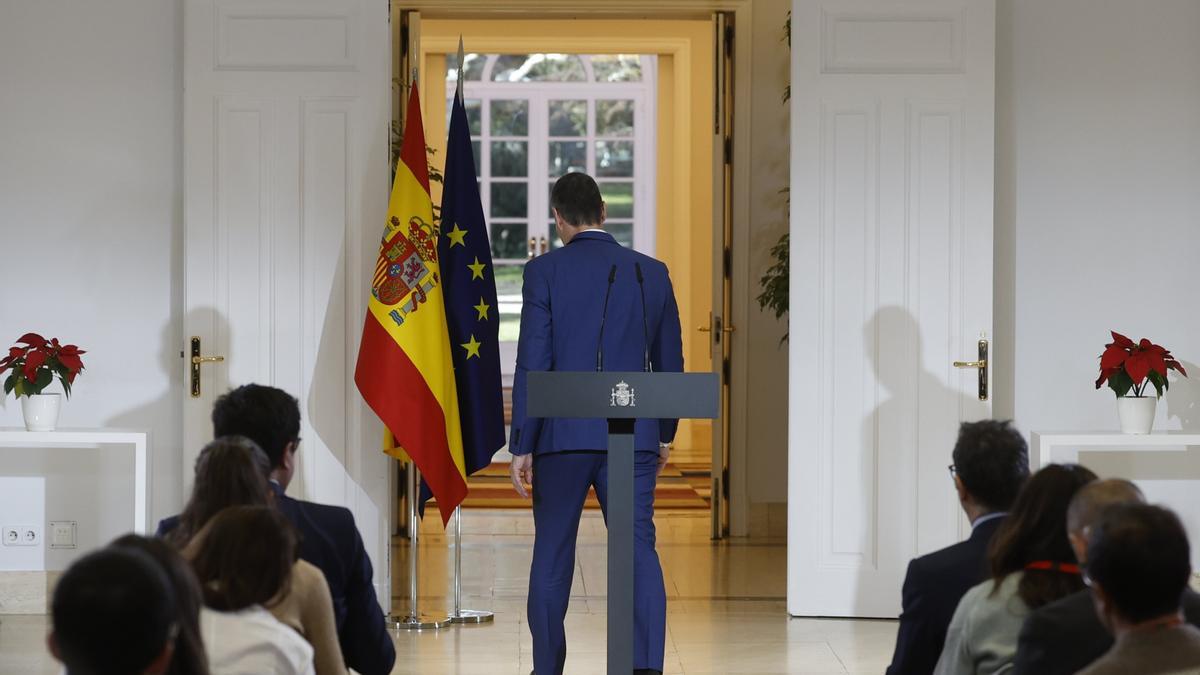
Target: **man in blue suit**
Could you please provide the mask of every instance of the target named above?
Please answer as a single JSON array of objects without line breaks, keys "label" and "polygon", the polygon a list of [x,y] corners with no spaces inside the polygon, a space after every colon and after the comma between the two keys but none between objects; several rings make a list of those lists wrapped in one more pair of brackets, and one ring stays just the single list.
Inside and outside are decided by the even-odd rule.
[{"label": "man in blue suit", "polygon": [[[345,664],[363,675],[385,675],[391,672],[395,659],[395,648],[386,630],[383,614],[374,591],[372,566],[350,511],[346,508],[292,499],[284,493],[295,471],[295,457],[299,444],[300,414],[297,399],[279,389],[250,383],[237,388],[222,396],[215,402],[212,417],[215,437],[237,435],[249,438],[264,450],[272,462],[271,487],[275,494],[275,505],[295,527],[300,536],[300,558],[322,570],[330,589],[339,641]],[[159,522],[157,535],[164,536],[178,525],[178,518],[174,516]]]},{"label": "man in blue suit", "polygon": [[[514,387],[510,443],[512,481],[517,492],[527,498],[532,485],[535,537],[528,603],[529,624],[533,639],[535,674],[557,675],[563,672],[566,652],[564,625],[574,570],[576,534],[588,489],[594,487],[603,510],[607,510],[607,424],[605,420],[533,419],[526,414],[526,382],[529,371],[683,371],[679,314],[666,266],[654,259],[621,246],[602,227],[607,212],[594,179],[576,172],[558,179],[550,197],[557,231],[564,247],[528,261],[524,268],[523,302]],[[638,420],[635,425],[635,673],[655,673],[663,670],[666,600],[662,571],[655,547],[653,508],[656,477],[666,462],[678,420]]]}]

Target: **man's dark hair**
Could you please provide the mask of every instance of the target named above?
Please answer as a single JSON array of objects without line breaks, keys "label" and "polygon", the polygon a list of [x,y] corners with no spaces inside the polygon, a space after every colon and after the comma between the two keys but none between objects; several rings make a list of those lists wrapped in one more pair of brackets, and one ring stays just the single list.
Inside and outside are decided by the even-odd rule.
[{"label": "man's dark hair", "polygon": [[1019,491],[1029,476],[1028,454],[1027,445],[1021,434],[1014,429],[1009,421],[983,420],[963,423],[960,427],[958,438],[952,453],[953,464],[964,488],[983,506],[992,511],[1007,511],[1012,505]]},{"label": "man's dark hair", "polygon": [[1132,623],[1140,623],[1177,612],[1191,573],[1189,544],[1184,528],[1176,515],[1166,508],[1143,504],[1119,504],[1107,508],[1090,531],[1086,567],[1088,575],[1107,595],[1122,618]]},{"label": "man's dark hair", "polygon": [[271,468],[267,456],[253,441],[241,436],[220,437],[206,445],[197,459],[192,493],[179,519],[179,525],[169,535],[173,543],[182,548],[213,516],[227,507],[241,505],[269,505],[268,476]]},{"label": "man's dark hair", "polygon": [[170,583],[161,568],[142,551],[106,547],[81,558],[66,570],[56,587],[52,602],[53,640],[58,654],[70,675],[131,675],[141,673],[159,657],[177,629],[176,610]]},{"label": "man's dark hair", "polygon": [[284,450],[289,443],[298,440],[300,425],[300,413],[297,399],[277,388],[255,384],[247,384],[239,387],[219,397],[214,404],[212,415],[214,438],[237,435],[246,437],[253,441],[267,454],[274,469],[280,466]]},{"label": "man's dark hair", "polygon": [[217,611],[238,611],[254,605],[267,605],[287,594],[290,587],[291,572],[298,556],[297,538],[290,522],[276,509],[264,506],[232,506],[215,515],[197,534],[186,550],[202,588],[205,605]]},{"label": "man's dark hair", "polygon": [[127,534],[113,541],[109,546],[116,549],[135,550],[143,552],[156,562],[165,574],[172,590],[177,614],[178,635],[175,642],[175,647],[167,673],[171,675],[207,675],[210,670],[199,627],[199,615],[202,602],[200,587],[190,566],[176,550],[161,539],[151,538],[133,534]]},{"label": "man's dark hair", "polygon": [[567,224],[577,227],[587,225],[601,225],[603,200],[595,179],[584,173],[575,172],[566,174],[556,181],[551,194],[551,205]]}]

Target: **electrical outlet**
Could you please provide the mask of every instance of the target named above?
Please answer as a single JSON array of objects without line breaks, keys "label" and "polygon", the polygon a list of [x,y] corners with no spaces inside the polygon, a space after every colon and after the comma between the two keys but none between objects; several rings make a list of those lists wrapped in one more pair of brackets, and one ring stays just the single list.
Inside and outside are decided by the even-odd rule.
[{"label": "electrical outlet", "polygon": [[76,547],[76,535],[77,525],[76,521],[50,521],[50,548],[55,549],[72,549]]},{"label": "electrical outlet", "polygon": [[2,528],[3,545],[8,546],[36,546],[40,544],[42,540],[42,531],[40,527],[35,525],[7,525]]}]

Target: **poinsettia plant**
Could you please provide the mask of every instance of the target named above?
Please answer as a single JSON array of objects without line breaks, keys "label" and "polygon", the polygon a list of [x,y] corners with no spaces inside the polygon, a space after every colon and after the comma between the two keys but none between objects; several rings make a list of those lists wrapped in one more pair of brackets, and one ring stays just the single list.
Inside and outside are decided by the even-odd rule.
[{"label": "poinsettia plant", "polygon": [[1128,396],[1131,389],[1135,397],[1142,397],[1147,383],[1152,384],[1160,398],[1169,388],[1167,373],[1172,370],[1186,377],[1186,372],[1182,365],[1171,355],[1170,351],[1144,338],[1136,343],[1116,331],[1112,332],[1113,342],[1108,344],[1100,358],[1100,376],[1096,383],[1097,390],[1105,383],[1120,397]]},{"label": "poinsettia plant", "polygon": [[35,333],[27,333],[18,339],[15,346],[11,347],[7,356],[0,361],[0,374],[10,371],[4,382],[5,395],[15,392],[17,397],[41,394],[45,388],[51,384],[56,375],[61,382],[65,393],[69,398],[72,384],[84,367],[81,358],[85,351],[72,344],[62,345],[56,337],[48,340]]}]

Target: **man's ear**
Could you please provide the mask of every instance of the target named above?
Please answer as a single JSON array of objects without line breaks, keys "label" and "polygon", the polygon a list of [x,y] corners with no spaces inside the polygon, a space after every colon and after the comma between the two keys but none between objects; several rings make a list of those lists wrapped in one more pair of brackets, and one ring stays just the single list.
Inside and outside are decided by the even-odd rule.
[{"label": "man's ear", "polygon": [[600,225],[602,225],[606,222],[607,218],[607,211],[606,204],[603,200],[601,204],[600,215]]},{"label": "man's ear", "polygon": [[280,459],[280,467],[290,474],[294,467],[295,463],[295,454],[298,447],[296,441],[292,440],[286,445]]},{"label": "man's ear", "polygon": [[961,502],[966,502],[972,500],[972,497],[963,484],[961,478],[956,474],[953,479],[958,497]]},{"label": "man's ear", "polygon": [[52,656],[59,662],[63,662],[59,647],[58,647],[55,633],[52,630],[47,637],[47,647]]}]

